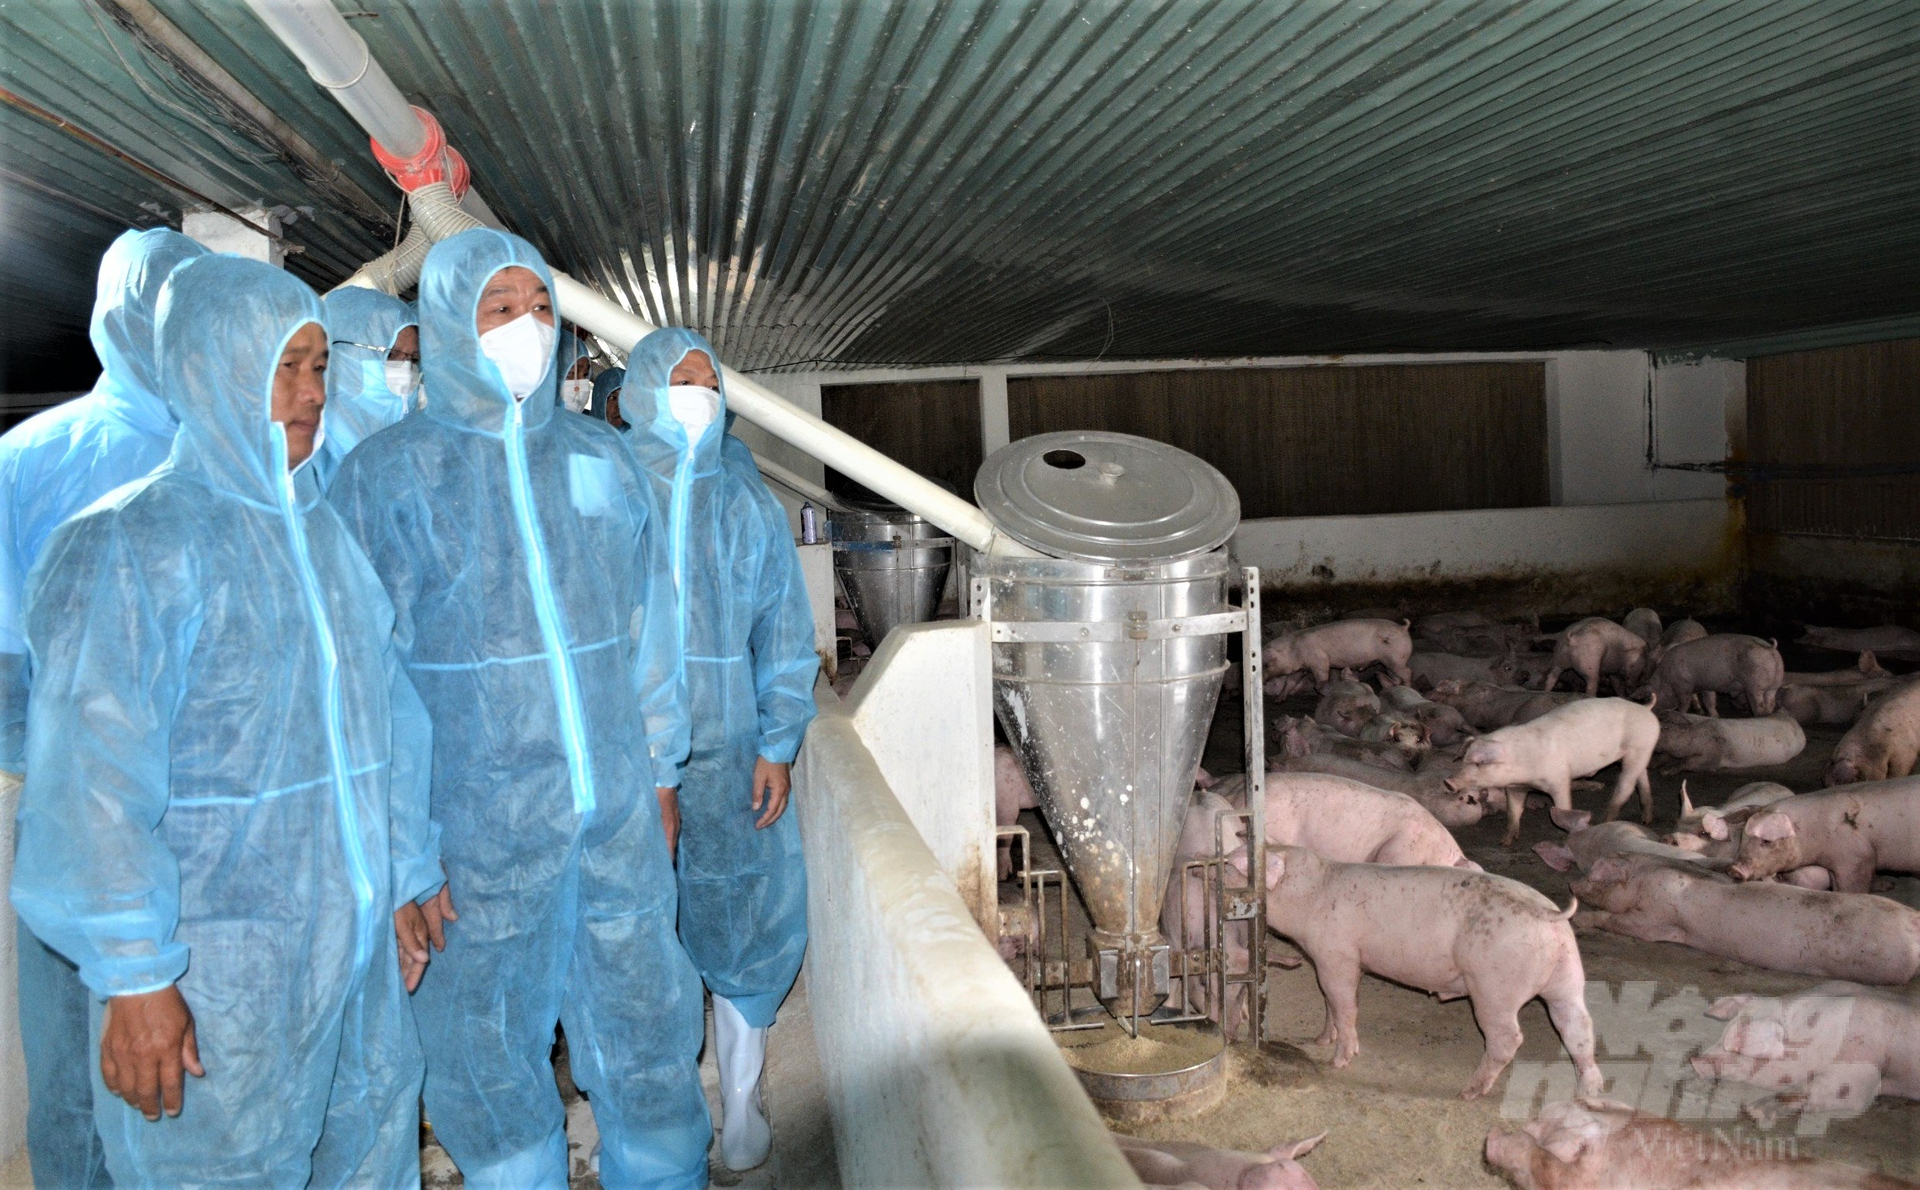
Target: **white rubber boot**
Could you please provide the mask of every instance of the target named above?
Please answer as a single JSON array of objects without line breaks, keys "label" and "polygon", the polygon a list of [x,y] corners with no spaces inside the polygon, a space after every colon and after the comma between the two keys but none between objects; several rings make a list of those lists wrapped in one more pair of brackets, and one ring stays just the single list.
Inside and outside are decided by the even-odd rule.
[{"label": "white rubber boot", "polygon": [[771,1130],[764,1113],[760,1084],[764,1066],[767,1029],[750,1027],[736,1008],[724,996],[712,996],[722,1107],[720,1154],[727,1169],[738,1172],[755,1168],[767,1161],[771,1144]]}]

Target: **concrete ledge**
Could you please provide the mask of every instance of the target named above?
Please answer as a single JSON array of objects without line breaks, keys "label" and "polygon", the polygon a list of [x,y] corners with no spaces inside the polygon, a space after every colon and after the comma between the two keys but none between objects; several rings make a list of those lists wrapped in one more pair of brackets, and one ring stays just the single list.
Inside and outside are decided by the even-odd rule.
[{"label": "concrete ledge", "polygon": [[1480,608],[1572,614],[1600,611],[1616,614],[1635,603],[1698,614],[1734,606],[1742,560],[1742,519],[1727,499],[1714,499],[1342,517],[1267,519],[1243,522],[1231,545],[1238,563],[1262,567],[1264,584],[1285,607],[1338,609],[1376,603],[1426,610],[1469,600]]},{"label": "concrete ledge", "polygon": [[834,1121],[835,1144],[844,1185],[874,1187],[1136,1187],[1140,1186],[1025,996],[891,791],[838,699],[821,685],[821,708],[796,767],[796,798],[809,872],[810,1003]]}]

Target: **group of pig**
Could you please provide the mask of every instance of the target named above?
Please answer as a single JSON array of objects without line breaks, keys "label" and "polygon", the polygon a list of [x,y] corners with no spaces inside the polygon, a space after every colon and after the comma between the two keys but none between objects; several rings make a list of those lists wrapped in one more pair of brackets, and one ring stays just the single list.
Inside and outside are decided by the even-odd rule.
[{"label": "group of pig", "polygon": [[[1578,1071],[1581,1100],[1554,1106],[1520,1130],[1494,1129],[1486,1159],[1519,1187],[1896,1186],[1908,1184],[1819,1161],[1769,1161],[1719,1150],[1679,1126],[1596,1098],[1601,1086],[1573,922],[1646,940],[1674,942],[1767,968],[1840,980],[1787,1000],[1742,996],[1715,1002],[1709,1015],[1729,1022],[1719,1043],[1693,1060],[1700,1075],[1766,1087],[1776,1098],[1750,1110],[1862,1111],[1879,1093],[1920,1098],[1920,999],[1870,985],[1907,985],[1920,971],[1920,913],[1867,891],[1876,871],[1920,872],[1920,777],[1910,778],[1920,727],[1920,679],[1897,680],[1880,668],[1873,650],[1899,656],[1904,630],[1879,630],[1870,638],[1810,628],[1806,643],[1860,652],[1857,668],[1833,674],[1788,674],[1773,641],[1708,632],[1689,619],[1664,629],[1655,613],[1639,608],[1620,623],[1588,618],[1548,637],[1469,614],[1430,617],[1414,625],[1367,616],[1282,634],[1264,650],[1268,694],[1320,693],[1312,719],[1276,719],[1280,757],[1265,783],[1268,924],[1312,960],[1327,1007],[1322,1042],[1341,1068],[1358,1054],[1356,995],[1362,971],[1472,1004],[1487,1049],[1463,1096],[1484,1095],[1520,1047],[1519,1007],[1540,996]],[[1663,837],[1645,825],[1592,819],[1570,805],[1573,783],[1618,762],[1607,819],[1638,791],[1644,824],[1653,821],[1648,765],[1660,753],[1678,770],[1725,770],[1785,763],[1805,747],[1805,723],[1854,723],[1827,772],[1828,792],[1801,795],[1769,782],[1744,787],[1724,806],[1696,810],[1683,790],[1683,819]],[[1569,908],[1469,862],[1445,828],[1477,821],[1489,799],[1506,803],[1510,845],[1529,791],[1547,795],[1567,841],[1535,847],[1556,870],[1580,869]],[[1247,852],[1217,819],[1245,805],[1244,778],[1196,792],[1179,850],[1183,862],[1211,854],[1218,830],[1244,874]],[[1204,1185],[1312,1186],[1293,1149],[1267,1154],[1217,1154],[1235,1174]],[[1175,882],[1161,924],[1175,945],[1197,934],[1200,896]],[[1154,1183],[1175,1166],[1127,1141],[1138,1172]],[[1244,1007],[1231,1002],[1210,1009],[1233,1033]],[[1228,928],[1229,965],[1244,965],[1245,939]],[[1553,690],[1562,672],[1578,675],[1586,697]],[[1749,718],[1721,718],[1720,694],[1740,702]],[[1603,679],[1629,697],[1599,698]],[[1377,670],[1379,691],[1360,679]]]}]

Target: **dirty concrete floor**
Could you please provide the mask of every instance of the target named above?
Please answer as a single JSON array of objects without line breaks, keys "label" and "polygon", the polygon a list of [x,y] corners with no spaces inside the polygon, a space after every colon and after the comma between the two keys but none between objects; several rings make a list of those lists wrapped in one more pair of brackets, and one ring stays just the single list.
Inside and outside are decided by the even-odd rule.
[{"label": "dirty concrete floor", "polygon": [[[762,1095],[774,1129],[774,1146],[769,1162],[754,1170],[735,1174],[719,1162],[717,1143],[710,1153],[709,1175],[715,1187],[739,1187],[745,1190],[838,1190],[840,1183],[822,1072],[814,1039],[804,969],[769,1036]],[[574,1087],[562,1061],[558,1065],[566,1114],[572,1190],[599,1190],[600,1181],[588,1162],[598,1139],[589,1101]],[[464,1183],[444,1149],[430,1139],[422,1147],[423,1190],[453,1190]],[[720,1107],[710,1004],[700,1074],[718,1133]]]},{"label": "dirty concrete floor", "polygon": [[[1367,976],[1358,1003],[1361,1053],[1344,1071],[1328,1067],[1332,1047],[1312,1044],[1323,1024],[1323,1002],[1309,963],[1293,971],[1271,968],[1265,1050],[1234,1046],[1227,1101],[1197,1118],[1139,1128],[1141,1135],[1260,1150],[1327,1130],[1328,1138],[1302,1162],[1325,1190],[1348,1188],[1465,1190],[1507,1185],[1482,1160],[1483,1143],[1492,1126],[1526,1119],[1545,1099],[1569,1096],[1573,1071],[1540,1002],[1531,1003],[1520,1018],[1527,1037],[1516,1063],[1487,1097],[1470,1103],[1457,1097],[1482,1055],[1483,1044],[1466,999],[1443,1004],[1425,993]],[[1909,1178],[1920,1178],[1920,1102],[1885,1098],[1855,1119],[1811,1122],[1803,1136],[1791,1118],[1765,1131],[1737,1113],[1738,1103],[1763,1094],[1731,1083],[1715,1098],[1712,1085],[1695,1078],[1685,1058],[1718,1039],[1722,1025],[1703,1014],[1714,998],[1737,993],[1792,994],[1824,981],[1752,968],[1675,945],[1650,943],[1599,932],[1579,935],[1608,1094],[1672,1116],[1746,1151],[1822,1157]],[[1517,846],[1503,849],[1497,818],[1456,832],[1465,852],[1489,871],[1519,880],[1566,904],[1568,877],[1550,870],[1530,849],[1535,842],[1564,837],[1541,811],[1528,810]],[[1687,775],[1695,804],[1718,804],[1749,780],[1778,780],[1801,792],[1816,789],[1840,730],[1813,730],[1807,751],[1786,766],[1731,774]],[[1240,772],[1239,703],[1223,698],[1205,763],[1215,773]],[[1681,777],[1654,773],[1656,825],[1676,819]],[[1920,880],[1899,880],[1890,894],[1920,909]],[[1606,794],[1575,792],[1575,804],[1601,813]],[[1275,953],[1296,953],[1276,938]]]}]

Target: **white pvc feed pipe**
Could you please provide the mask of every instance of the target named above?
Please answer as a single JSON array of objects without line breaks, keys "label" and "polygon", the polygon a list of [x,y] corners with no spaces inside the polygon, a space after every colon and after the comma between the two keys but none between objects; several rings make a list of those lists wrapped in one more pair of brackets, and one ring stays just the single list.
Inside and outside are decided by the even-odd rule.
[{"label": "white pvc feed pipe", "polygon": [[[1029,555],[1033,552],[1000,534],[978,508],[825,421],[785,401],[748,376],[723,366],[731,410],[886,498],[922,516],[980,551]],[[411,157],[428,144],[430,131],[329,0],[246,0],[254,12],[389,155]],[[564,273],[554,269],[555,300],[566,318],[610,343],[632,345],[659,328]],[[497,224],[470,189],[465,204],[483,213],[481,217],[463,208],[444,179],[409,188],[413,218],[433,242],[471,228]],[[383,266],[384,277],[399,270]]]}]

